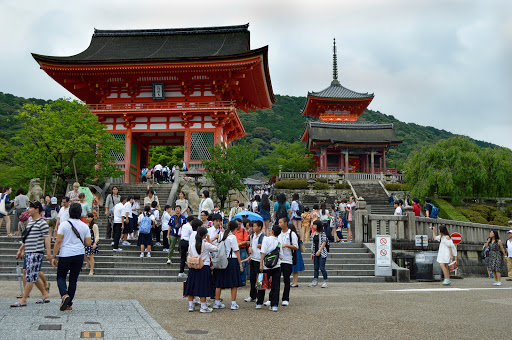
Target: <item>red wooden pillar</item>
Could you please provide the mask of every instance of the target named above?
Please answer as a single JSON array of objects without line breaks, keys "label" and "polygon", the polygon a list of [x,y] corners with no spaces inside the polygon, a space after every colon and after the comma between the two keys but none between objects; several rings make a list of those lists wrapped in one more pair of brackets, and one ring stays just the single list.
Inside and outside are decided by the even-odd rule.
[{"label": "red wooden pillar", "polygon": [[[187,125],[185,128],[184,135],[184,161],[186,164],[187,168],[191,169],[190,168],[190,129]],[[181,165],[180,163],[180,167],[181,169]]]},{"label": "red wooden pillar", "polygon": [[344,156],[345,156],[345,174],[348,174],[349,170],[349,150],[347,149]]},{"label": "red wooden pillar", "polygon": [[142,144],[138,143],[137,144],[136,169],[136,182],[140,182],[141,178],[140,180],[141,161],[141,158]]},{"label": "red wooden pillar", "polygon": [[382,166],[383,168],[382,160],[382,156],[379,156],[379,171],[382,172]]},{"label": "red wooden pillar", "polygon": [[125,138],[125,155],[124,159],[125,165],[125,169],[124,182],[126,183],[130,183],[130,179],[131,159],[131,153],[132,135],[131,126],[128,126],[126,131]]},{"label": "red wooden pillar", "polygon": [[338,170],[339,171],[343,169],[343,153],[340,151],[339,159]]},{"label": "red wooden pillar", "polygon": [[375,172],[375,153],[372,149],[371,154],[371,174],[374,174]]},{"label": "red wooden pillar", "polygon": [[221,145],[222,127],[218,125],[215,127],[214,138],[214,144],[216,145]]},{"label": "red wooden pillar", "polygon": [[366,153],[365,158],[365,173],[368,173],[369,171],[369,157],[368,153]]},{"label": "red wooden pillar", "polygon": [[383,164],[384,172],[387,173],[386,160],[386,150],[383,150]]}]

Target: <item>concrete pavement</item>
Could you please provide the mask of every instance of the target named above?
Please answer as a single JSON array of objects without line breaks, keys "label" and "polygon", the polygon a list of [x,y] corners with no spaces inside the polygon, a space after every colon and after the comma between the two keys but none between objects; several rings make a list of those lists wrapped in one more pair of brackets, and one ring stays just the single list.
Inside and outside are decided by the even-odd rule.
[{"label": "concrete pavement", "polygon": [[[182,297],[182,283],[79,283],[74,309],[71,313],[80,321],[91,315],[91,299],[100,300],[113,299],[101,307],[102,318],[119,307],[133,302],[119,300],[137,300],[152,317],[175,339],[239,339],[243,337],[259,339],[271,338],[282,339],[365,339],[456,338],[473,339],[510,337],[510,331],[503,327],[508,324],[512,310],[512,283],[502,280],[503,287],[492,286],[492,281],[486,278],[469,278],[462,280],[453,280],[453,286],[447,289],[438,283],[331,283],[328,289],[310,288],[303,284],[291,290],[290,307],[279,307],[279,313],[273,313],[265,309],[255,311],[253,303],[242,302],[248,295],[248,287],[241,288],[237,299],[241,309],[237,311],[221,310],[208,314],[187,312],[187,302]],[[0,325],[17,329],[21,321],[14,317],[20,310],[10,310],[7,304],[16,301],[15,297],[19,291],[17,282],[3,280],[0,284],[1,309]],[[54,309],[53,314],[59,315],[57,285],[52,284],[52,302],[44,307]],[[122,319],[104,320],[105,327],[122,328],[132,320]],[[35,288],[26,311],[42,307],[34,304],[39,294]],[[226,290],[222,296],[229,307],[229,295]],[[106,338],[114,338],[115,333],[105,332]],[[138,331],[134,330],[130,338],[140,337]]]}]

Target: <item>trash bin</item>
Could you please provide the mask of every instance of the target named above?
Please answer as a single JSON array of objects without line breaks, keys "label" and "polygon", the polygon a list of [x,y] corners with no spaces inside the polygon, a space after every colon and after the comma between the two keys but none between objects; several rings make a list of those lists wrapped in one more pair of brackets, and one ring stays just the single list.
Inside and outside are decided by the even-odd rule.
[{"label": "trash bin", "polygon": [[424,251],[415,253],[415,261],[416,281],[441,281],[441,269],[437,259],[438,252],[432,251]]}]

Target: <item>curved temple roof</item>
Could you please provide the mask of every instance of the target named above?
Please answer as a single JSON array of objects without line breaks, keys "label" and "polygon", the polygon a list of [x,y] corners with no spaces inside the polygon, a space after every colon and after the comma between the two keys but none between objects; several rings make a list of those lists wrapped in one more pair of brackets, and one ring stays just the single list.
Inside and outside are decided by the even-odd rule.
[{"label": "curved temple roof", "polygon": [[363,93],[359,93],[346,88],[340,84],[338,80],[333,80],[328,88],[318,92],[308,92],[308,96],[324,98],[354,99],[373,98],[375,94]]}]

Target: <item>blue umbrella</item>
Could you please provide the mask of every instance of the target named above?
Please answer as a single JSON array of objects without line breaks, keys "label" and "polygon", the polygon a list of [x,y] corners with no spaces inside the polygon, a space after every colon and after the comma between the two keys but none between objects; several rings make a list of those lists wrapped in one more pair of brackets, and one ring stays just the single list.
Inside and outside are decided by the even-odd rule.
[{"label": "blue umbrella", "polygon": [[243,220],[245,218],[249,219],[251,221],[257,221],[255,220],[263,221],[263,218],[259,214],[248,211],[242,211],[233,217],[232,220],[239,218]]}]

